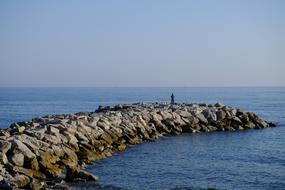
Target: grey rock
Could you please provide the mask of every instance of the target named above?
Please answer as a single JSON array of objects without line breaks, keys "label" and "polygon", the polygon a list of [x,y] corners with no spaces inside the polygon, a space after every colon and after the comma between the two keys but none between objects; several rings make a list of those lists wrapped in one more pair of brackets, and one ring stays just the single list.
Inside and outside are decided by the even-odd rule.
[{"label": "grey rock", "polygon": [[202,110],[204,111],[202,112],[206,119],[211,122],[212,121],[216,121],[217,120],[217,116],[213,110],[209,109],[204,109],[206,110]]},{"label": "grey rock", "polygon": [[182,117],[187,118],[192,116],[192,114],[190,112],[186,111],[177,110],[176,113]]},{"label": "grey rock", "polygon": [[3,164],[7,164],[8,163],[8,159],[5,153],[1,152],[0,153],[0,163]]},{"label": "grey rock", "polygon": [[217,120],[221,120],[225,118],[226,117],[226,113],[222,110],[219,110],[216,112]]},{"label": "grey rock", "polygon": [[250,129],[256,128],[254,127],[257,125],[253,124],[255,123],[249,122],[243,126],[245,126],[245,128]]},{"label": "grey rock", "polygon": [[36,156],[27,146],[20,141],[16,139],[13,139],[12,143],[19,152],[23,154],[26,158],[31,159],[35,158]]},{"label": "grey rock", "polygon": [[239,116],[239,117],[243,124],[247,124],[249,121],[249,116],[248,118],[247,114],[243,114]]},{"label": "grey rock", "polygon": [[239,126],[243,125],[242,121],[237,117],[234,117],[231,119],[231,124],[234,126],[236,126],[241,125]]},{"label": "grey rock", "polygon": [[19,166],[23,166],[24,164],[24,155],[21,153],[15,153],[11,155],[11,162],[16,165]]},{"label": "grey rock", "polygon": [[10,142],[6,141],[0,141],[0,149],[2,153],[6,154],[8,150],[10,150],[12,144]]},{"label": "grey rock", "polygon": [[200,113],[193,116],[197,117],[200,121],[201,122],[205,124],[208,124],[208,121],[203,114]]},{"label": "grey rock", "polygon": [[218,102],[213,106],[217,107],[221,107],[225,106],[223,103],[219,102]]},{"label": "grey rock", "polygon": [[255,123],[257,124],[257,126],[261,127],[259,128],[264,128],[269,127],[269,124],[266,122],[260,119],[257,119]]}]

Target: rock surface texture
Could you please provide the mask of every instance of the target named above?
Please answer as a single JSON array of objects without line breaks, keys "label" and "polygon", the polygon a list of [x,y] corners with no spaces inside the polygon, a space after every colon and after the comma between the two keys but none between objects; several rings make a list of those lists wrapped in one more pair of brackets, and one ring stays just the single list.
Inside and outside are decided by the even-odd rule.
[{"label": "rock surface texture", "polygon": [[144,141],[153,141],[165,135],[176,135],[184,132],[193,133],[219,131],[230,131],[267,128],[276,126],[275,124],[262,120],[252,112],[244,112],[239,109],[228,106],[218,103],[214,105],[200,104],[178,104],[172,105],[165,103],[151,103],[147,104],[130,104],[118,105],[111,107],[102,107],[94,112],[88,112],[64,115],[55,115],[32,119],[32,121],[14,123],[7,129],[0,129],[0,189],[12,189],[19,188],[40,190],[38,189],[66,188],[62,181],[77,181],[96,180],[99,178],[83,170],[86,165],[94,161],[106,158],[115,152],[122,151],[130,144],[138,144]]}]

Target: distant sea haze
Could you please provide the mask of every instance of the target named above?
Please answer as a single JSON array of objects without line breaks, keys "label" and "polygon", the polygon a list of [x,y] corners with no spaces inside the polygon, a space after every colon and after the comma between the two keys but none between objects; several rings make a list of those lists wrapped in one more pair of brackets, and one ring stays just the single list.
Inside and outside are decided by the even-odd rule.
[{"label": "distant sea haze", "polygon": [[88,167],[88,170],[99,176],[100,180],[95,183],[87,183],[75,185],[73,189],[91,189],[97,186],[102,187],[108,185],[115,187],[129,189],[159,189],[163,188],[176,189],[180,187],[193,188],[246,189],[285,189],[285,164],[284,160],[285,154],[285,143],[284,139],[285,133],[285,87],[271,87],[209,88],[172,88],[168,87],[160,88],[133,88],[0,88],[0,124],[1,128],[9,127],[12,122],[29,120],[35,117],[52,114],[71,113],[85,111],[94,111],[100,105],[110,105],[126,103],[156,101],[170,101],[170,94],[174,93],[176,101],[190,103],[195,102],[212,104],[219,102],[241,108],[246,111],[256,112],[261,118],[277,122],[278,127],[261,130],[255,130],[225,133],[221,132],[194,134],[186,134],[164,138],[155,142],[151,142],[129,148],[124,152],[110,158],[98,162],[93,166]]}]

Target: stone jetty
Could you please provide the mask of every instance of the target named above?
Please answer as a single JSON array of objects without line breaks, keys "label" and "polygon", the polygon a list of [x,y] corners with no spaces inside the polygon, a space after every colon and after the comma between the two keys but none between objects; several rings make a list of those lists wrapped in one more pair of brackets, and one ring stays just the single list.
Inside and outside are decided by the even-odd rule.
[{"label": "stone jetty", "polygon": [[137,144],[147,141],[153,141],[167,135],[177,135],[184,132],[189,133],[194,133],[220,131],[231,131],[266,128],[275,126],[275,124],[261,119],[255,114],[251,112],[245,112],[237,108],[226,106],[220,103],[213,105],[209,104],[183,104],[153,103],[143,104],[137,103],[104,107],[100,106],[95,112],[82,112],[73,114],[51,115],[33,119],[30,121],[13,123],[8,129],[0,129],[0,189],[32,189],[36,190],[45,189],[60,189],[64,188],[63,182],[85,181],[90,180],[97,180],[98,177],[84,170],[85,166],[97,160],[103,159],[110,156],[115,152],[123,151],[129,145]]}]

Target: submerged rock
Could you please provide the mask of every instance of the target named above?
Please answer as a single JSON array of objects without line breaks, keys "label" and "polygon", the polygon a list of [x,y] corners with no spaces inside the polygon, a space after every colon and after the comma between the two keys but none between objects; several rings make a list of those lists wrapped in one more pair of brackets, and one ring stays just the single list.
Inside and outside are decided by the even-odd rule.
[{"label": "submerged rock", "polygon": [[67,167],[67,169],[66,174],[67,172],[66,179],[68,181],[94,181],[98,180],[98,177],[88,172],[75,167]]},{"label": "submerged rock", "polygon": [[256,114],[249,112],[244,112],[238,109],[218,103],[214,105],[209,104],[178,104],[172,105],[164,103],[139,104],[118,105],[111,107],[101,107],[94,112],[83,112],[74,114],[52,115],[33,119],[29,122],[20,122],[12,124],[9,129],[0,129],[0,188],[12,189],[13,187],[33,189],[35,190],[44,189],[51,186],[51,188],[66,188],[66,185],[58,182],[62,180],[71,181],[81,181],[98,180],[98,177],[83,170],[86,165],[98,160],[111,156],[114,152],[123,151],[131,144],[139,144],[145,141],[152,141],[166,135],[175,135],[185,132],[192,133],[222,131],[231,131],[251,129],[259,129],[269,127],[275,127],[276,124],[262,120]]}]

